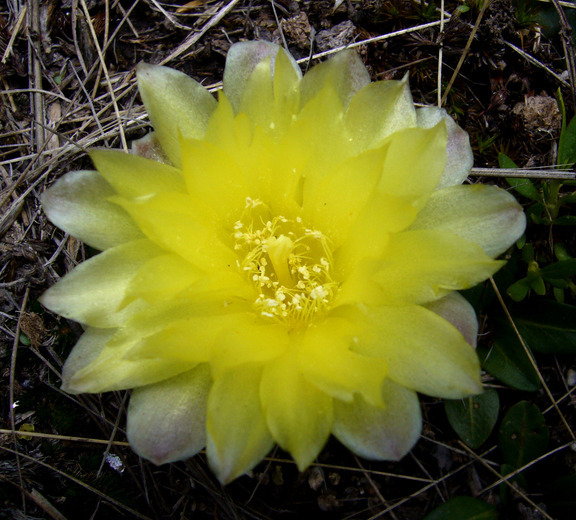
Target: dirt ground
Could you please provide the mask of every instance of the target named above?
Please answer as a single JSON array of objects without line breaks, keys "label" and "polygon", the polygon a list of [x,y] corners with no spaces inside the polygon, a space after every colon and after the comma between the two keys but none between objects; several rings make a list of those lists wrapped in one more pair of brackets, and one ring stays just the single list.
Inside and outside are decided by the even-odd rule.
[{"label": "dirt ground", "polygon": [[[39,204],[39,195],[65,172],[91,167],[85,150],[96,145],[122,149],[151,130],[137,91],[134,70],[139,61],[171,66],[189,74],[208,88],[219,88],[229,45],[240,40],[262,39],[286,45],[304,69],[345,46],[355,46],[374,80],[409,77],[415,103],[442,105],[470,134],[477,168],[498,168],[498,153],[504,152],[522,168],[549,169],[555,164],[561,125],[560,94],[570,116],[575,113],[574,51],[569,18],[558,18],[559,3],[503,0],[411,0],[275,0],[204,0],[165,2],[157,0],[7,0],[0,8],[0,429],[0,518],[32,519],[173,518],[264,519],[299,518],[304,511],[318,518],[413,520],[421,518],[450,498],[459,495],[473,496],[498,507],[504,519],[552,519],[539,491],[509,490],[501,481],[496,432],[477,450],[468,449],[449,426],[441,401],[423,398],[424,430],[417,447],[399,463],[377,463],[359,459],[331,439],[314,466],[300,475],[288,455],[277,449],[250,474],[222,488],[209,471],[203,453],[188,461],[157,467],[137,457],[125,443],[125,408],[129,393],[71,396],[59,390],[62,363],[82,331],[80,326],[48,312],[36,301],[44,290],[94,252],[48,223]],[[543,411],[558,403],[574,431],[576,425],[572,394],[524,394],[505,388],[487,374],[484,383],[499,390],[504,405],[525,398],[537,401]],[[559,387],[574,359],[545,359],[540,365],[540,373]],[[576,468],[574,453],[544,459],[544,476],[559,466]],[[550,418],[554,447],[570,440],[558,418]],[[480,316],[484,343],[491,342],[491,316]],[[473,182],[505,182],[480,170],[474,172]],[[534,243],[546,243],[546,232],[533,234]],[[567,15],[574,11],[570,4],[563,8]]]}]

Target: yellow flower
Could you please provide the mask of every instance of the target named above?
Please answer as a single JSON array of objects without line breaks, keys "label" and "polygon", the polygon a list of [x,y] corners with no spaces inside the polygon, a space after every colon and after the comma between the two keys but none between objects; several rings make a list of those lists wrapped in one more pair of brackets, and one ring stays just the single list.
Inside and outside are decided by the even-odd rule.
[{"label": "yellow flower", "polygon": [[369,459],[398,460],[415,444],[421,430],[421,417],[416,392],[454,399],[482,391],[474,346],[477,324],[474,311],[457,292],[485,280],[503,264],[495,259],[523,233],[525,222],[521,208],[506,191],[483,185],[462,185],[473,162],[467,135],[441,109],[415,109],[406,80],[373,82],[356,54],[346,51],[311,69],[303,78],[293,58],[276,46],[262,41],[234,44],[227,58],[223,90],[216,101],[203,87],[182,73],[163,67],[139,65],[139,89],[156,133],[135,145],[135,155],[100,148],[91,152],[97,171],[70,172],[43,195],[43,208],[54,224],[103,252],[78,266],[42,296],[44,306],[87,327],[63,368],[63,389],[76,394],[134,388],[128,412],[127,436],[136,452],[158,464],[190,457],[206,446],[209,464],[223,483],[253,468],[276,443],[291,454],[302,471],[315,459],[331,433],[354,452]]}]

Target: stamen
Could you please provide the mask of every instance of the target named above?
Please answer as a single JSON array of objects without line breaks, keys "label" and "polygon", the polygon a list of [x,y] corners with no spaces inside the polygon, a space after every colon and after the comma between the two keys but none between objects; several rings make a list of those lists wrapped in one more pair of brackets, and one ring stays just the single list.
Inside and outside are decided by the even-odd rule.
[{"label": "stamen", "polygon": [[254,286],[257,297],[254,302],[254,308],[261,316],[297,327],[306,325],[313,316],[328,309],[338,289],[338,285],[333,279],[331,273],[332,255],[329,240],[322,232],[304,226],[301,218],[290,219],[280,215],[272,217],[268,208],[258,199],[247,198],[244,213],[241,219],[234,224],[233,238],[235,243],[234,248],[239,254],[238,266],[241,272],[245,273]]}]

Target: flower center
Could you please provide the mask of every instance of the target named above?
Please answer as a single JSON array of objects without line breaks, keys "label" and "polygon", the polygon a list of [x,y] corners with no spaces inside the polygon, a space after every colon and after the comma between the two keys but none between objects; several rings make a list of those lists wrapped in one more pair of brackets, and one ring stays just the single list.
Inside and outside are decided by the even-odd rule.
[{"label": "flower center", "polygon": [[328,238],[319,231],[305,227],[300,217],[289,219],[283,216],[271,216],[270,211],[264,203],[256,199],[247,198],[246,206],[241,219],[234,224],[234,247],[240,257],[237,263],[240,270],[247,275],[257,294],[253,307],[262,316],[295,326],[304,325],[317,313],[327,309],[339,286],[331,277],[332,254]]}]

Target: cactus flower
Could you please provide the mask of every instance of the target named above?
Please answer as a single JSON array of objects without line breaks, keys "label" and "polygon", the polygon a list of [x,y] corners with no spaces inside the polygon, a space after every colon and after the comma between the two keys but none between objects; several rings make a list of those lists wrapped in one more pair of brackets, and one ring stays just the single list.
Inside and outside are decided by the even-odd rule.
[{"label": "cactus flower", "polygon": [[127,436],[136,453],[158,464],[187,458],[206,448],[208,463],[222,483],[228,482],[253,468],[276,444],[291,454],[301,471],[312,463],[331,434],[356,454],[372,460],[398,460],[412,448],[421,433],[421,417],[417,393],[453,399],[481,392],[480,367],[474,348],[478,324],[473,309],[457,291],[484,281],[504,264],[496,258],[524,232],[525,220],[520,206],[507,191],[487,185],[463,185],[473,162],[467,135],[442,109],[414,107],[407,80],[373,82],[356,53],[343,51],[303,75],[294,60],[278,46],[263,42],[244,42],[230,47],[218,100],[190,77],[169,68],[143,64],[137,68],[138,86],[155,132],[133,146],[133,153],[97,148],[89,153],[96,170],[69,172],[42,195],[43,210],[55,225],[102,252],[79,265],[44,293],[40,300],[50,310],[83,324],[85,330],[63,367],[63,390],[75,393],[133,389],[128,410]]}]

